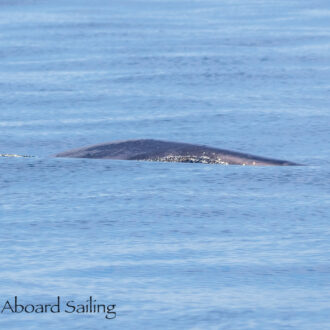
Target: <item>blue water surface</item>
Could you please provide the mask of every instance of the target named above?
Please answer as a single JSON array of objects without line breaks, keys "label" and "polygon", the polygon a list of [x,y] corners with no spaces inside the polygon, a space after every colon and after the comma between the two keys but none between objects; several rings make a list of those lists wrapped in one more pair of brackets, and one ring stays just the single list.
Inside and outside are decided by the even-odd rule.
[{"label": "blue water surface", "polygon": [[[91,295],[99,303],[116,304],[117,319],[107,320],[103,313],[0,313],[0,327],[4,329],[318,329],[328,329],[330,322],[330,233],[329,220],[330,198],[330,111],[330,2],[321,0],[268,1],[264,0],[92,0],[0,0],[0,154],[18,154],[35,156],[31,158],[0,157],[0,311],[7,299],[13,301],[15,295],[23,303],[43,304],[56,302],[56,296],[83,304]],[[54,153],[89,144],[132,138],[151,138],[203,144],[302,163],[301,167],[259,167],[102,160],[51,158]]]}]

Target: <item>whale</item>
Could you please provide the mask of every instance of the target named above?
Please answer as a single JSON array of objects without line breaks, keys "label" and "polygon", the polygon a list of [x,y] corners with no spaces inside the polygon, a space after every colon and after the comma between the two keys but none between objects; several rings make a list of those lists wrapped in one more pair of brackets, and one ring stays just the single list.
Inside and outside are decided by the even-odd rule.
[{"label": "whale", "polygon": [[134,140],[116,141],[92,145],[70,150],[56,154],[54,157],[75,158],[106,159],[163,162],[198,163],[209,164],[232,165],[269,166],[296,166],[301,164],[289,161],[269,158],[213,147],[203,145],[148,139],[138,139]]}]

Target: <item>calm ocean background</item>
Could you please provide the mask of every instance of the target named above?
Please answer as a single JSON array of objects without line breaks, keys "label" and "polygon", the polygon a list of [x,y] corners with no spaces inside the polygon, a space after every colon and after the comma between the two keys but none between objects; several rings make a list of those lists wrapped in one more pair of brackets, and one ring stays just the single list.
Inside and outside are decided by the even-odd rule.
[{"label": "calm ocean background", "polygon": [[[330,154],[330,2],[319,0],[107,0],[0,0],[0,153],[31,155],[35,158],[0,158],[0,306],[17,295],[22,303],[55,303],[57,296],[83,304],[91,295],[99,303],[116,304],[117,319],[107,321],[102,314],[0,314],[0,328],[5,329],[311,329],[330,329]],[[152,138],[202,144],[307,164],[302,167],[252,167],[78,159],[53,159],[51,155],[71,148],[108,141],[135,138]]]}]

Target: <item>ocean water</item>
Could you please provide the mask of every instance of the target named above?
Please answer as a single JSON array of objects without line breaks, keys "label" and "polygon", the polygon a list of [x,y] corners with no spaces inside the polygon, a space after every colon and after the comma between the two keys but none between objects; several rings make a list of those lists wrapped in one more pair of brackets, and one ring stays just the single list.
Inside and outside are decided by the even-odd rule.
[{"label": "ocean water", "polygon": [[[7,300],[13,302],[16,295],[21,304],[54,304],[58,295],[63,305],[60,313],[0,313],[0,327],[6,329],[323,329],[330,327],[330,157],[329,153],[330,135],[330,1],[202,0],[69,0],[0,0],[0,153],[35,156],[27,158],[0,157],[0,312]],[[102,160],[51,158],[53,154],[73,148],[101,142],[135,138],[152,138],[201,144],[303,163],[301,167],[259,167]],[[84,305],[91,295],[98,303],[115,304],[116,318],[108,321],[103,313],[64,313],[64,305],[67,300]]]}]

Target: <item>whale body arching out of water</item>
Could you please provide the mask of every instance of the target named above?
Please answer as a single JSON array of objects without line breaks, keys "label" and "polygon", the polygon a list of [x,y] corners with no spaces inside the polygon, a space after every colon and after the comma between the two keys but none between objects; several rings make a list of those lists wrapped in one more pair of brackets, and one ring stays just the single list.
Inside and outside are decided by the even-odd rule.
[{"label": "whale body arching out of water", "polygon": [[71,150],[54,155],[56,157],[86,158],[99,159],[137,160],[167,162],[203,163],[208,164],[237,165],[272,166],[286,166],[301,165],[293,162],[262,157],[213,147],[184,143],[155,140],[151,139],[140,139],[136,140],[117,141],[93,145]]}]

